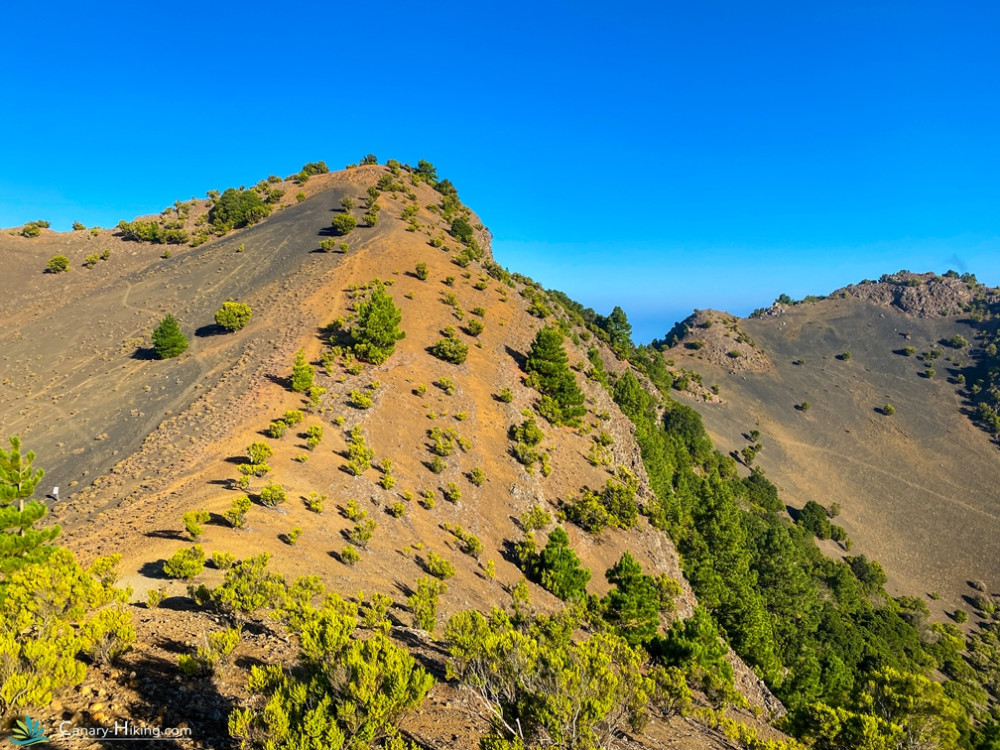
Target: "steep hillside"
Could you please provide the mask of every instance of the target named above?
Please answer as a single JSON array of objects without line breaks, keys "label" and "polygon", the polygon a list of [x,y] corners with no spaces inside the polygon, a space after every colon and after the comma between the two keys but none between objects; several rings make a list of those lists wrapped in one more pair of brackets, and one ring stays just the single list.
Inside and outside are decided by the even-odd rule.
[{"label": "steep hillside", "polygon": [[[575,377],[585,396],[585,415],[576,426],[549,424],[533,410],[539,394],[525,372],[530,348],[542,326],[562,324],[570,366],[581,373],[599,362],[613,375],[632,369],[588,334],[526,278],[513,278],[490,261],[488,233],[466,208],[447,221],[447,194],[409,172],[371,165],[309,179],[306,200],[288,203],[257,224],[159,258],[161,248],[104,233],[0,237],[0,250],[15,264],[3,280],[5,378],[0,417],[8,433],[19,433],[48,471],[44,486],[62,486],[50,518],[64,526],[63,541],[84,560],[121,553],[119,584],[129,586],[139,640],[112,668],[91,670],[87,683],[48,706],[43,718],[101,722],[127,717],[155,726],[190,725],[200,746],[223,747],[228,712],[246,700],[250,665],[295,660],[297,639],[262,616],[249,618],[232,660],[208,676],[182,677],[176,665],[227,623],[216,609],[195,606],[188,581],[168,577],[165,562],[192,545],[182,515],[197,510],[209,514],[197,542],[208,556],[270,554],[270,569],[287,577],[308,576],[345,597],[387,595],[393,637],[439,680],[421,709],[401,724],[407,736],[427,747],[471,747],[490,726],[474,694],[445,679],[446,648],[416,625],[409,604],[421,578],[447,564],[453,566],[432,633],[457,612],[507,603],[523,575],[518,544],[524,535],[522,518],[535,506],[555,517],[571,499],[633,485],[639,505],[654,503],[632,423],[597,378]],[[565,523],[571,547],[592,574],[586,590],[597,598],[612,588],[603,574],[628,551],[648,574],[679,582],[660,623],[663,630],[693,615],[696,603],[671,540],[642,519],[594,534]],[[375,290],[385,290],[399,309],[404,336],[381,364],[362,363],[350,353],[350,329]],[[657,709],[653,723],[621,735],[621,746],[733,747],[712,720],[699,721]],[[177,317],[191,347],[177,359],[155,359],[148,334],[167,312]],[[738,690],[767,717],[783,710],[761,681],[730,651]],[[227,298],[250,304],[254,316],[246,328],[230,335],[214,325],[213,314]],[[513,431],[532,418],[544,434],[532,460],[518,461]],[[361,222],[344,236],[348,252],[322,252],[333,218],[349,214]],[[296,393],[291,376],[298,349],[315,370],[312,393]],[[259,477],[241,474],[252,443],[265,443],[271,452]],[[532,605],[545,614],[560,611],[563,604],[542,586],[531,584]],[[442,337],[469,347],[458,364],[432,355]],[[196,574],[192,586],[217,587],[226,575],[218,564]],[[226,518],[236,500],[247,494],[253,502],[240,529]],[[70,257],[70,273],[41,273],[54,252]],[[779,736],[746,710],[733,713],[765,736]],[[112,254],[89,270],[77,264],[99,246]],[[350,470],[351,444],[372,452]],[[361,214],[375,202],[381,209],[374,227]],[[554,526],[552,517],[536,532],[541,546]],[[294,423],[284,431],[271,424],[284,418]],[[276,485],[283,489],[283,502],[269,497]],[[151,592],[162,606],[145,605]],[[373,520],[368,539],[358,533]]]},{"label": "steep hillside", "polygon": [[[884,563],[894,594],[941,594],[926,602],[938,615],[968,606],[975,593],[966,582],[985,579],[994,590],[1000,578],[996,541],[1000,525],[1000,505],[992,489],[1000,477],[1000,456],[986,434],[970,422],[964,372],[973,364],[975,347],[961,343],[976,340],[976,323],[964,312],[994,292],[960,279],[903,273],[839,290],[826,299],[789,306],[779,304],[738,324],[761,348],[774,366],[765,372],[737,370],[690,347],[691,331],[664,353],[680,367],[696,369],[707,382],[719,383],[723,404],[695,402],[719,448],[736,454],[753,442],[746,434],[758,429],[762,446],[754,460],[782,490],[785,501],[799,510],[810,500],[841,507],[836,523],[843,525],[853,543],[852,554],[863,553]],[[833,555],[845,553],[831,542],[826,549]]]}]

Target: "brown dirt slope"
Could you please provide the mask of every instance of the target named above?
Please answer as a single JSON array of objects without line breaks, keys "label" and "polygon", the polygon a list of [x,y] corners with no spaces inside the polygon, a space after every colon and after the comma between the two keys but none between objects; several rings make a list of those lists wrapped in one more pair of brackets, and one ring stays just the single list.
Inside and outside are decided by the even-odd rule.
[{"label": "brown dirt slope", "polygon": [[[120,669],[100,675],[61,703],[54,715],[96,710],[112,718],[139,714],[169,725],[199,695],[194,722],[203,738],[223,735],[226,709],[244,699],[245,668],[255,660],[290,660],[295,646],[269,626],[241,644],[232,668],[197,683],[178,681],[176,654],[193,649],[215,625],[208,614],[191,610],[186,583],[164,579],[161,563],[184,545],[182,513],[203,508],[213,515],[201,542],[207,552],[272,553],[272,567],[289,577],[311,573],[342,595],[378,591],[393,597],[394,636],[415,648],[438,677],[443,677],[444,651],[412,630],[405,601],[433,550],[457,568],[440,606],[439,621],[462,609],[500,604],[521,576],[510,555],[519,516],[537,503],[555,514],[558,502],[588,487],[599,489],[619,465],[637,474],[643,494],[648,485],[630,424],[600,386],[578,375],[591,409],[583,430],[543,426],[553,473],[528,472],[510,455],[509,427],[522,421],[537,394],[523,382],[523,360],[542,321],[528,313],[531,289],[518,282],[513,289],[487,276],[479,262],[464,269],[454,262],[459,248],[437,213],[426,208],[441,199],[427,184],[413,185],[419,209],[416,229],[399,218],[409,202],[403,195],[382,194],[377,227],[359,227],[347,237],[351,250],[345,255],[316,252],[344,194],[358,203],[385,168],[371,167],[325,176],[324,186],[303,203],[290,205],[259,225],[160,260],[159,248],[119,242],[107,263],[57,276],[39,273],[59,242],[89,243],[83,237],[2,238],[0,250],[15,260],[24,288],[8,283],[3,311],[16,322],[0,338],[8,372],[0,402],[0,417],[7,432],[20,432],[50,472],[47,483],[76,484],[53,510],[53,518],[67,527],[64,539],[82,557],[121,552],[123,583],[134,587],[141,642]],[[385,365],[360,367],[342,356],[320,366],[332,320],[349,317],[376,277],[388,283],[407,334]],[[603,574],[627,548],[651,573],[665,572],[683,584],[677,615],[688,615],[695,602],[670,540],[641,519],[638,528],[590,536],[570,526],[571,543],[593,574],[589,590],[601,594],[607,587]],[[462,694],[442,681],[406,728],[427,747],[471,747],[483,725]],[[261,439],[272,445],[271,474],[250,488],[255,499],[265,481],[281,483],[288,501],[274,508],[255,503],[242,530],[231,529],[221,515],[242,492],[234,486],[247,444]],[[628,746],[720,748],[731,745],[703,725],[677,720],[655,723]],[[170,362],[145,358],[149,330],[169,310],[192,336],[190,351]],[[352,524],[343,512],[351,499],[379,524],[359,563],[349,568],[338,559]],[[316,408],[287,388],[294,353],[301,346],[317,367],[316,383],[327,390]],[[213,311],[228,297],[251,304],[255,318],[243,332],[225,335],[211,328]],[[373,467],[356,477],[344,471],[348,432],[358,426],[375,455]],[[453,429],[467,444],[447,455],[442,473],[431,472],[430,429]],[[462,365],[441,362],[427,351],[449,325],[470,348]],[[735,659],[741,687],[754,703],[781,709],[754,676]],[[458,524],[481,539],[485,549],[479,561],[463,554],[444,524]],[[266,436],[268,424],[289,409],[305,409],[306,420],[278,440]],[[606,465],[594,465],[587,457],[600,429],[612,435]],[[154,589],[164,589],[172,606],[148,611],[139,604]],[[559,606],[551,595],[532,586],[533,601],[543,611]],[[308,511],[304,501],[312,492],[327,496],[322,514]],[[323,439],[312,451],[305,445],[304,430],[321,426]],[[357,409],[350,391],[370,393],[373,406]],[[567,342],[571,364],[584,361],[587,349]],[[391,460],[395,488],[383,489],[384,459]],[[460,329],[480,316],[486,328],[477,337]],[[194,583],[215,584],[222,575],[209,567]],[[471,214],[479,243],[488,249],[488,234]],[[482,569],[488,559],[496,563],[497,581],[490,582]],[[487,480],[479,487],[469,480],[472,468],[481,468]],[[427,263],[430,276],[423,282],[413,273],[417,263]],[[462,493],[457,503],[443,499],[452,482]],[[417,502],[429,490],[436,496],[433,509]],[[454,381],[453,394],[435,385],[443,377]],[[515,394],[510,404],[495,397],[503,387]],[[285,536],[295,527],[303,531],[294,547]],[[93,689],[110,695],[93,709]],[[387,512],[394,503],[404,504],[401,518]],[[602,356],[615,368],[623,367],[606,350]]]},{"label": "brown dirt slope", "polygon": [[[720,385],[724,404],[695,403],[720,450],[737,451],[748,444],[746,433],[759,428],[764,447],[757,459],[792,508],[800,508],[809,500],[842,506],[840,519],[854,543],[851,554],[863,553],[884,563],[893,593],[916,595],[940,592],[941,601],[926,600],[937,614],[967,605],[968,579],[985,579],[993,591],[1000,587],[1000,503],[994,490],[1000,477],[1000,456],[988,437],[969,420],[956,378],[960,364],[968,365],[970,350],[949,348],[941,343],[957,333],[972,341],[974,334],[967,318],[947,313],[984,292],[955,279],[928,281],[925,274],[919,286],[904,279],[859,285],[822,301],[788,307],[777,305],[761,318],[739,321],[775,365],[767,372],[735,372],[702,358],[701,352],[677,345],[665,353],[681,367],[693,368]],[[920,356],[935,350],[941,353],[931,364]],[[830,542],[827,552],[842,556],[845,551]],[[882,413],[887,403],[896,409],[892,416]],[[907,346],[915,347],[915,356],[905,356]]]}]

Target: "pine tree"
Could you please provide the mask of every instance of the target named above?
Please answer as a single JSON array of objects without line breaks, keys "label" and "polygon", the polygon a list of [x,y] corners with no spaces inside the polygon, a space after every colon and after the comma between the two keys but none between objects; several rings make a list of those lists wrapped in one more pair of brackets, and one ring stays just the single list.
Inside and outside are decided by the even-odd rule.
[{"label": "pine tree", "polygon": [[562,346],[564,335],[554,326],[540,329],[531,347],[527,360],[526,371],[533,376],[535,385],[543,397],[539,404],[539,412],[553,423],[577,424],[586,411],[584,404],[584,397],[577,384],[573,373],[568,366],[568,358]]},{"label": "pine tree", "polygon": [[609,335],[611,346],[620,357],[626,356],[632,347],[632,342],[631,338],[632,328],[625,313],[620,306],[616,306],[606,320],[605,325],[605,329]]},{"label": "pine tree", "polygon": [[405,333],[399,329],[401,318],[401,310],[395,306],[393,298],[387,293],[382,283],[376,283],[370,298],[358,306],[358,325],[352,329],[352,336],[355,342],[354,351],[359,358],[377,365],[385,362],[394,351],[396,341],[405,337]]},{"label": "pine tree", "polygon": [[604,599],[605,618],[633,647],[648,641],[656,634],[659,627],[659,596],[656,584],[652,577],[643,574],[641,566],[627,551],[616,564],[605,573],[608,582],[615,586]]},{"label": "pine tree", "polygon": [[293,366],[291,384],[292,390],[296,392],[306,392],[312,387],[314,382],[315,368],[306,360],[304,348],[297,351],[295,360]]},{"label": "pine tree", "polygon": [[586,595],[586,585],[591,575],[590,571],[580,565],[580,559],[570,547],[568,534],[563,528],[557,526],[549,535],[546,546],[538,554],[535,564],[540,584],[549,591],[564,601],[576,601]]},{"label": "pine tree", "polygon": [[40,530],[33,528],[34,524],[46,515],[49,509],[42,503],[31,499],[37,485],[44,476],[44,470],[32,468],[35,452],[21,453],[21,442],[19,436],[10,436],[9,441],[11,446],[10,451],[0,450],[0,533],[0,581],[13,570],[41,560],[54,548],[46,546],[61,532],[58,526]]},{"label": "pine tree", "polygon": [[188,341],[181,331],[177,321],[172,314],[168,314],[159,324],[152,335],[154,349],[160,360],[178,356],[188,348]]}]

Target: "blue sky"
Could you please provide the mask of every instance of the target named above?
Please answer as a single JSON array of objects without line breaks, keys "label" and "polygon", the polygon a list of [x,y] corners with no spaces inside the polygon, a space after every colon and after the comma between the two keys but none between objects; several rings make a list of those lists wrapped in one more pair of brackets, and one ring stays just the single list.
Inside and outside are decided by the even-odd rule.
[{"label": "blue sky", "polygon": [[1000,49],[995,43],[1000,5],[968,2],[643,2],[614,3],[456,3],[133,4],[17,3],[4,10],[8,34],[0,53],[0,89],[7,104],[0,128],[0,227],[45,217],[62,230],[75,220],[107,226],[215,188],[254,182],[270,173],[291,174],[307,161],[325,159],[334,169],[373,151],[380,159],[431,160],[494,232],[497,260],[606,313],[615,303],[627,310],[639,342],[661,335],[694,307],[717,307],[743,315],[784,292],[799,297],[896,270],[969,270],[988,283],[1000,286]]}]

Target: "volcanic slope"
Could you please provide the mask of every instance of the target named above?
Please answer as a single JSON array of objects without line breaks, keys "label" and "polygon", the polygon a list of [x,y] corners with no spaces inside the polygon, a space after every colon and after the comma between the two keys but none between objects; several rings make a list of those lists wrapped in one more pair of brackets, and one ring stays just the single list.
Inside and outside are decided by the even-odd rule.
[{"label": "volcanic slope", "polygon": [[[954,278],[903,273],[837,291],[830,298],[788,306],[777,304],[758,317],[740,320],[717,313],[698,313],[677,330],[681,335],[663,355],[678,368],[697,371],[706,383],[720,386],[721,403],[693,400],[718,448],[736,454],[752,443],[748,434],[759,429],[762,448],[753,459],[777,485],[794,512],[811,500],[842,509],[834,522],[844,527],[853,543],[851,554],[863,554],[883,562],[893,594],[939,594],[942,599],[924,598],[938,617],[957,608],[970,609],[970,580],[984,580],[992,592],[1000,588],[1000,500],[995,491],[1000,475],[998,448],[970,419],[961,376],[976,354],[960,342],[976,340],[972,319],[961,311],[990,291]],[[744,366],[745,356],[733,346],[734,332],[717,338],[727,320],[753,350],[753,366]],[[825,542],[826,552],[839,557],[846,553],[838,544]]]},{"label": "volcanic slope", "polygon": [[[294,659],[289,638],[262,625],[249,629],[230,666],[194,683],[178,681],[177,654],[194,650],[217,625],[211,613],[194,608],[186,582],[166,579],[162,565],[178,550],[189,546],[181,516],[188,511],[207,510],[211,519],[198,541],[209,555],[271,553],[271,568],[287,576],[315,575],[332,590],[351,596],[360,590],[392,597],[393,636],[408,644],[439,680],[421,711],[403,722],[407,734],[428,747],[471,747],[488,726],[473,699],[444,680],[445,652],[415,628],[405,604],[417,581],[440,554],[456,568],[438,614],[439,624],[457,611],[503,603],[522,574],[513,561],[512,546],[522,535],[517,520],[536,504],[555,516],[559,500],[603,487],[620,466],[637,476],[640,502],[650,493],[631,424],[601,385],[577,375],[589,408],[582,428],[552,427],[540,418],[550,473],[537,463],[530,472],[511,455],[510,428],[523,422],[539,394],[525,384],[524,359],[538,329],[564,316],[535,298],[535,285],[487,267],[489,234],[470,211],[466,219],[486,257],[470,262],[440,215],[441,194],[422,181],[382,191],[377,225],[360,225],[346,236],[347,254],[319,252],[344,197],[353,198],[355,216],[386,168],[371,165],[309,180],[313,193],[260,223],[195,248],[178,248],[164,260],[152,246],[104,238],[114,249],[108,262],[65,274],[41,274],[50,253],[62,250],[75,261],[91,250],[90,239],[68,235],[2,239],[19,283],[7,282],[4,314],[12,317],[1,344],[10,367],[0,414],[7,432],[19,432],[50,472],[45,482],[73,487],[51,513],[66,529],[63,540],[85,560],[99,554],[122,553],[121,583],[133,587],[139,642],[114,670],[93,670],[86,684],[51,711],[52,718],[87,709],[109,719],[131,717],[166,725],[189,721],[206,747],[220,746],[228,708],[245,701],[248,665]],[[592,535],[567,524],[571,545],[591,572],[590,593],[608,591],[603,574],[627,550],[653,575],[664,573],[681,584],[674,617],[690,616],[695,603],[671,541],[641,518],[638,527]],[[331,348],[378,278],[401,310],[404,337],[384,365],[365,365]],[[244,492],[236,486],[249,444],[262,441],[271,446],[270,473],[249,487],[256,499],[265,483],[281,484],[287,500],[274,507],[254,503],[242,529],[232,529],[222,516]],[[624,746],[732,747],[717,730],[676,715],[631,735]],[[191,348],[175,360],[151,359],[148,331],[169,311],[191,337]],[[252,322],[239,333],[223,334],[213,326],[213,312],[229,297],[252,305]],[[730,652],[739,688],[753,705],[782,710],[757,678]],[[315,366],[315,403],[288,388],[293,361],[299,348]],[[340,555],[360,513],[377,524],[356,565],[346,565]],[[375,456],[358,477],[345,470],[351,431],[357,429]],[[456,365],[436,358],[427,350],[448,333],[469,347],[466,361]],[[291,410],[303,410],[305,420],[274,438],[268,426]],[[462,553],[454,525],[483,542],[479,558]],[[588,345],[565,340],[571,365],[584,370]],[[532,584],[532,600],[541,611],[555,611],[559,600]],[[207,567],[193,584],[217,585],[223,572]],[[143,608],[149,591],[160,590],[171,606]],[[628,366],[599,346],[605,368],[621,372]],[[435,428],[453,443],[445,456],[436,455]],[[109,705],[87,707],[97,689],[112,696]],[[606,433],[601,461],[590,460],[599,433]],[[746,712],[737,713],[767,736],[778,736]],[[312,493],[323,498],[322,513],[306,509]],[[496,583],[485,573],[495,564]]]}]

